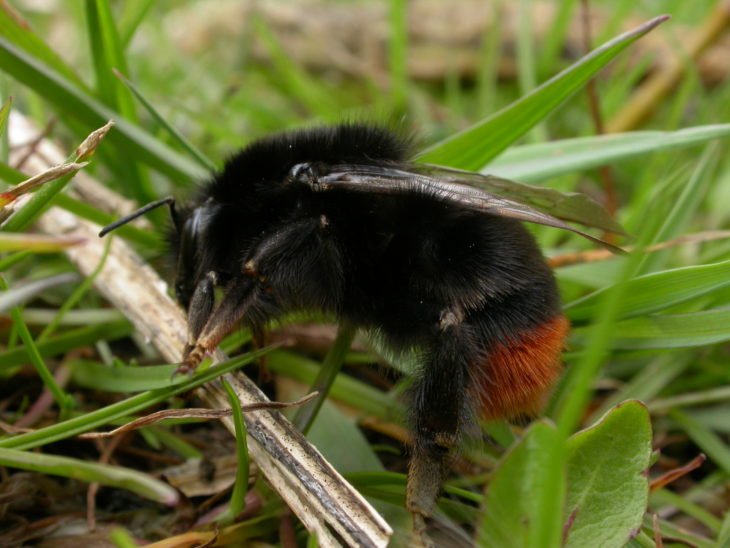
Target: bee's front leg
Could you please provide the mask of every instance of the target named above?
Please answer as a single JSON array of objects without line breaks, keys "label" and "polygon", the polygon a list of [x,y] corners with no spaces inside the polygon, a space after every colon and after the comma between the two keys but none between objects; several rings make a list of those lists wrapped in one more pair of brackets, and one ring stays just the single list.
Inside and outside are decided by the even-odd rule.
[{"label": "bee's front leg", "polygon": [[183,353],[183,359],[177,369],[176,374],[191,374],[207,355],[213,352],[221,341],[248,310],[253,300],[253,284],[249,278],[245,277],[234,278],[227,284],[221,302],[213,310],[214,298],[214,290],[216,278],[214,273],[210,273],[198,285],[193,295],[189,309],[188,322],[188,342]]}]

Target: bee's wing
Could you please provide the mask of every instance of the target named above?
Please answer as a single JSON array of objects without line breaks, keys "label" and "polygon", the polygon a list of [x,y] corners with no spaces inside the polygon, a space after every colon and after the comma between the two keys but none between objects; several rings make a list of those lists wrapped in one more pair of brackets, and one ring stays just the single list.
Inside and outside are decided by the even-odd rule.
[{"label": "bee's wing", "polygon": [[416,164],[415,169],[435,177],[442,181],[466,184],[514,201],[530,206],[538,210],[565,221],[576,222],[586,226],[597,228],[609,232],[626,235],[625,231],[610,215],[603,207],[585,194],[573,192],[563,192],[553,189],[535,186],[493,176],[425,164],[421,166]]},{"label": "bee's wing", "polygon": [[[414,164],[402,166],[336,165],[319,172],[310,182],[314,190],[323,191],[334,189],[371,193],[400,194],[417,191],[482,212],[571,231],[618,252],[624,252],[620,248],[590,235],[569,225],[557,216],[545,211],[556,206],[564,220],[575,221],[616,232],[623,232],[600,206],[585,196],[536,187],[490,176],[427,165]],[[574,210],[582,211],[579,206],[583,201],[589,205],[588,211],[599,210],[592,219],[586,215],[573,214]]]}]

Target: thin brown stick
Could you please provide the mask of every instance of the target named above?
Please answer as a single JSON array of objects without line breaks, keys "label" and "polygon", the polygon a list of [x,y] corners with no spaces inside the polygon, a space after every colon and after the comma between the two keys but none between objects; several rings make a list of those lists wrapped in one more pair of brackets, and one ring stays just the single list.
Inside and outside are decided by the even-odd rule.
[{"label": "thin brown stick", "polygon": [[[77,436],[84,439],[95,439],[112,437],[160,422],[169,419],[219,419],[232,416],[232,409],[222,409],[188,408],[186,409],[167,409],[155,412],[132,421],[111,431],[105,432],[88,432]],[[313,399],[319,392],[314,392],[294,402],[259,402],[241,406],[242,412],[249,412],[267,409],[269,410],[282,409],[301,405]]]},{"label": "thin brown stick", "polygon": [[659,527],[658,516],[655,512],[652,516],[655,543],[657,548],[663,548],[664,544],[663,543],[661,532]]},{"label": "thin brown stick", "polygon": [[[596,249],[582,252],[559,255],[548,259],[548,263],[551,268],[556,268],[585,263],[602,261],[617,257],[614,253],[606,249]],[[730,238],[730,231],[707,231],[683,236],[672,240],[655,244],[643,250],[647,253],[654,252],[681,245],[692,243],[698,243],[720,239]],[[627,246],[626,251],[631,252],[636,248]]]},{"label": "thin brown stick", "polygon": [[653,492],[658,490],[675,481],[681,477],[698,468],[703,464],[706,459],[705,454],[699,454],[699,455],[683,466],[671,470],[657,478],[651,481],[650,487],[650,491]]}]

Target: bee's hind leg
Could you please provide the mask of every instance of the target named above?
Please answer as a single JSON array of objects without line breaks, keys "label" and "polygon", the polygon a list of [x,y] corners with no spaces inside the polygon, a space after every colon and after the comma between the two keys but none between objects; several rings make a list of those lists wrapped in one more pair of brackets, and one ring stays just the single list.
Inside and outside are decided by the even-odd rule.
[{"label": "bee's hind leg", "polygon": [[463,313],[446,309],[442,314],[419,377],[412,390],[411,420],[414,430],[414,446],[409,467],[407,490],[407,507],[413,516],[414,530],[423,544],[428,545],[425,519],[430,516],[451,465],[453,450],[459,441],[463,427],[470,419],[469,413],[468,388],[470,380],[469,369],[473,347],[468,327],[462,324]]}]

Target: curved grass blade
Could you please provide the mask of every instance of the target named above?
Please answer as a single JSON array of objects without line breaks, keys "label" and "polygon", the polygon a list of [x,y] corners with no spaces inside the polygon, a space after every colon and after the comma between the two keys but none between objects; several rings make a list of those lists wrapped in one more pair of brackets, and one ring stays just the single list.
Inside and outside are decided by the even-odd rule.
[{"label": "curved grass blade", "polygon": [[246,436],[246,426],[238,397],[235,391],[224,378],[222,382],[228,396],[231,406],[236,436],[236,443],[237,463],[236,476],[233,491],[231,495],[229,505],[225,512],[219,517],[219,521],[224,524],[230,524],[245,508],[245,497],[248,489],[249,475],[249,459]]},{"label": "curved grass blade", "polygon": [[[612,333],[613,339],[610,344],[611,348],[626,350],[653,349],[667,349],[693,347],[709,345],[730,340],[730,308],[721,308],[683,314],[661,315],[652,315],[629,319],[614,324]],[[574,333],[579,334],[584,333],[585,328],[577,328]]]},{"label": "curved grass blade", "polygon": [[153,105],[144,97],[137,87],[118,70],[114,70],[114,75],[123,82],[154,119],[178,144],[183,149],[205,169],[212,172],[217,170],[216,165],[170,124],[166,121]]},{"label": "curved grass blade", "polygon": [[4,38],[0,37],[0,66],[2,70],[35,91],[56,108],[71,115],[77,120],[88,127],[100,127],[110,119],[115,119],[117,129],[108,136],[112,143],[126,151],[131,157],[144,162],[172,178],[174,182],[183,182],[202,178],[207,175],[199,166],[176,152],[141,128],[129,122],[91,96],[88,92]]},{"label": "curved grass blade", "polygon": [[[618,318],[627,318],[652,313],[706,294],[730,285],[730,260],[715,264],[685,267],[641,276],[626,282],[626,292],[619,305]],[[611,288],[604,288],[569,304],[564,307],[572,321],[586,321],[593,317],[605,294]]]},{"label": "curved grass blade", "polygon": [[44,64],[50,67],[75,85],[88,92],[89,90],[73,69],[62,60],[60,56],[37,35],[28,22],[17,12],[13,10],[7,2],[3,1],[0,5],[0,35]]},{"label": "curved grass blade", "polygon": [[730,124],[719,124],[688,128],[672,132],[656,131],[642,131],[568,139],[546,143],[532,144],[513,147],[491,163],[486,171],[496,176],[514,179],[527,183],[539,182],[550,178],[591,168],[648,153],[671,150],[700,144],[709,140],[730,136]]},{"label": "curved grass blade", "polygon": [[519,100],[479,123],[431,147],[422,153],[419,159],[425,162],[473,171],[478,171],[544,118],[580,88],[619,53],[635,41],[669,18],[665,15],[656,18],[633,30],[619,36],[603,45]]},{"label": "curved grass blade", "polygon": [[0,448],[0,465],[19,469],[28,470],[70,478],[90,483],[97,482],[106,486],[116,487],[129,490],[142,497],[171,506],[175,505],[179,498],[177,491],[171,486],[146,474],[127,468],[86,461],[74,458],[4,448]]}]

